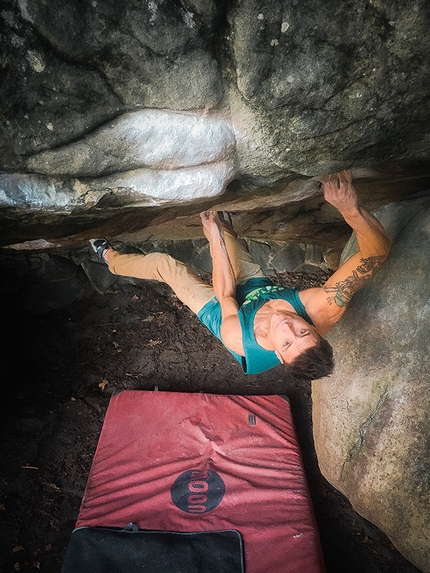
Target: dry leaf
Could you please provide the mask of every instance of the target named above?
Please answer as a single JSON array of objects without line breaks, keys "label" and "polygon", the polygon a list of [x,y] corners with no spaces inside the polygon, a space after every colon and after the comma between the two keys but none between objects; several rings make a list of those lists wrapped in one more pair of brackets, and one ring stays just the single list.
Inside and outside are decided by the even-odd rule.
[{"label": "dry leaf", "polygon": [[135,295],[132,297],[132,300],[139,300],[139,296]]},{"label": "dry leaf", "polygon": [[47,486],[54,490],[58,492],[60,491],[60,487],[53,483],[46,483]]},{"label": "dry leaf", "polygon": [[18,562],[16,562],[13,567],[14,571],[15,571],[19,572],[20,570],[20,563]]},{"label": "dry leaf", "polygon": [[76,401],[76,398],[75,397],[71,397],[71,401]]},{"label": "dry leaf", "polygon": [[40,562],[34,562],[33,565],[35,567],[38,569],[42,568],[41,567],[41,566]]},{"label": "dry leaf", "polygon": [[23,546],[21,545],[14,547],[12,551],[14,553],[18,552],[19,551],[23,550]]},{"label": "dry leaf", "polygon": [[109,383],[109,381],[105,379],[103,379],[101,383],[98,384],[98,385],[104,392],[105,388]]},{"label": "dry leaf", "polygon": [[148,346],[154,347],[162,343],[162,340],[157,339],[157,340],[150,339],[148,344],[150,345]]}]

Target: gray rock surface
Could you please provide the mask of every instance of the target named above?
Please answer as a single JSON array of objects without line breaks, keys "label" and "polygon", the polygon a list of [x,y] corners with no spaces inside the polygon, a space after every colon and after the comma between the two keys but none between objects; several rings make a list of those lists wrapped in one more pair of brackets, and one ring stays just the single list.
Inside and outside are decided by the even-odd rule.
[{"label": "gray rock surface", "polygon": [[312,391],[314,436],[320,469],[329,482],[344,493],[358,512],[383,530],[402,554],[425,573],[430,572],[430,396],[428,384],[430,373],[428,346],[430,338],[430,291],[428,278],[430,273],[429,245],[430,235],[430,196],[412,203],[407,201],[384,209],[389,231],[395,238],[391,253],[374,277],[353,299],[345,315],[327,337],[335,349],[336,369],[330,378],[314,382]]},{"label": "gray rock surface", "polygon": [[17,157],[73,140],[123,111],[140,107],[166,108],[179,110],[213,107],[221,100],[222,88],[219,64],[211,55],[211,43],[217,10],[215,5],[208,2],[187,10],[178,2],[144,2],[101,0],[83,3],[77,0],[69,2],[44,2],[40,0],[8,0],[1,14],[6,43],[2,61],[5,75],[2,97],[2,113],[8,122],[2,144],[7,154],[3,160],[5,164],[16,165]]},{"label": "gray rock surface", "polygon": [[[142,227],[158,213],[147,209],[157,205],[165,210],[184,203],[184,210],[207,197],[207,206],[214,205],[214,197],[226,190],[226,202],[234,202],[237,210],[262,209],[312,198],[318,194],[318,186],[305,178],[347,167],[381,166],[389,175],[392,187],[377,191],[381,203],[394,199],[405,161],[409,161],[415,176],[429,175],[430,102],[428,97],[430,5],[424,0],[405,3],[361,0],[292,2],[269,0],[262,5],[254,0],[215,3],[209,0],[140,2],[107,0],[55,2],[40,0],[4,0],[1,13],[2,35],[0,106],[2,125],[0,169],[6,171],[0,216],[4,237],[2,244],[77,235],[84,229],[97,228],[102,220],[117,217],[110,229],[121,229],[117,218],[134,205],[147,210]],[[160,186],[172,186],[173,193],[156,191],[152,201],[148,188],[158,184],[150,177],[144,185],[125,175],[149,167],[159,170],[201,165],[221,163],[221,175],[205,181],[200,193],[160,178]],[[220,147],[207,145],[207,157],[203,162],[190,137],[182,155],[172,143],[176,141],[175,119],[180,111],[200,119],[207,142],[211,140],[211,119],[229,123],[234,131],[235,147],[224,141]],[[136,140],[139,113],[158,117],[154,132],[141,130]],[[18,178],[23,193],[7,194]],[[128,121],[130,127],[122,138],[120,126]],[[22,200],[30,186],[32,201]],[[164,127],[161,117],[171,117]],[[83,202],[85,214],[76,209]],[[194,189],[203,183],[197,177]],[[272,187],[282,181],[282,189]]]},{"label": "gray rock surface", "polygon": [[254,0],[245,0],[236,4],[228,15],[231,28],[230,42],[237,81],[237,87],[247,106],[253,110],[256,124],[255,130],[262,133],[273,162],[282,169],[311,175],[339,170],[347,164],[374,164],[385,159],[403,156],[428,157],[428,147],[425,135],[418,133],[418,124],[429,126],[428,89],[429,68],[424,54],[428,51],[430,38],[427,32],[430,15],[430,6],[424,0],[414,3],[367,1],[289,2],[271,0],[263,4]]},{"label": "gray rock surface", "polygon": [[147,109],[121,115],[80,140],[54,150],[43,152],[30,158],[26,166],[29,171],[57,177],[96,177],[137,169],[141,167],[171,170],[230,159],[234,154],[235,136],[231,124],[222,118],[188,112],[179,113],[152,109]]}]

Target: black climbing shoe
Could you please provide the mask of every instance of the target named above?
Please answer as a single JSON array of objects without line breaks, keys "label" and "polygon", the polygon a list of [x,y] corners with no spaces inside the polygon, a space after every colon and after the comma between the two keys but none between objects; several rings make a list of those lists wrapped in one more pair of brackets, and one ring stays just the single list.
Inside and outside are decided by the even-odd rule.
[{"label": "black climbing shoe", "polygon": [[105,264],[109,264],[108,263],[104,257],[104,255],[107,249],[112,248],[112,247],[108,240],[104,238],[98,238],[94,239],[91,239],[90,242],[92,248],[99,258],[102,259]]}]

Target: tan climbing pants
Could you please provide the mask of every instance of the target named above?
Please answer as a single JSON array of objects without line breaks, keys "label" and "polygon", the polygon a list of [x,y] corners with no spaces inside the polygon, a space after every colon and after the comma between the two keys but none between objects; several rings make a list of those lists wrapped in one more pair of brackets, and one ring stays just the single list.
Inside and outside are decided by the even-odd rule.
[{"label": "tan climbing pants", "polygon": [[[196,314],[215,296],[213,288],[198,277],[184,264],[165,253],[135,254],[124,254],[114,251],[110,256],[109,270],[114,274],[142,279],[157,280],[168,284],[173,290],[178,298]],[[254,263],[242,242],[225,231],[224,235],[226,246],[237,284],[242,284],[251,278],[259,278],[265,276],[258,264]]]}]

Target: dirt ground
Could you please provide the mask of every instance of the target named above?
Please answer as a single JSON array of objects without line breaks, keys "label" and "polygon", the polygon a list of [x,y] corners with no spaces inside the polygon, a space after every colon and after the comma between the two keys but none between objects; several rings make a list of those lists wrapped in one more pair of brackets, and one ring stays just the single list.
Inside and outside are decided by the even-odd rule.
[{"label": "dirt ground", "polygon": [[[109,397],[113,392],[123,389],[155,389],[170,391],[245,394],[281,394],[289,397],[302,451],[320,533],[328,573],[417,573],[416,569],[400,555],[382,533],[355,513],[345,498],[328,484],[319,473],[312,441],[310,385],[286,380],[282,366],[259,376],[245,376],[234,360],[164,285],[140,281],[137,285],[119,281],[106,293],[93,295],[60,310],[41,315],[20,314],[16,308],[3,309],[3,386],[1,406],[0,497],[0,572],[59,572],[70,535],[73,530]],[[315,277],[282,276],[282,284],[304,287],[315,284]]]}]

